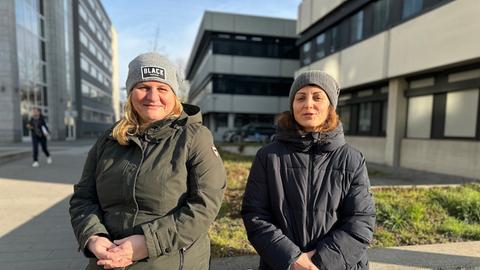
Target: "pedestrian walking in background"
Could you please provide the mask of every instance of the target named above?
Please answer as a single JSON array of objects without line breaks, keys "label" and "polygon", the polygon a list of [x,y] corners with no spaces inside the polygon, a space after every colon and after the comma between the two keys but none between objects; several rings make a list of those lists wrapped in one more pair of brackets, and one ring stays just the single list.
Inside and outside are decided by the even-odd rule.
[{"label": "pedestrian walking in background", "polygon": [[130,62],[126,86],[128,97],[123,118],[100,137],[89,152],[81,179],[74,187],[74,193],[70,201],[71,222],[81,250],[90,258],[87,269],[109,269],[128,266],[130,270],[176,269],[205,270],[209,268],[210,244],[208,229],[218,213],[226,186],[226,176],[222,161],[214,145],[211,133],[202,123],[201,113],[198,107],[181,103],[176,95],[179,85],[176,68],[165,58],[156,53],[146,53],[138,56]]},{"label": "pedestrian walking in background", "polygon": [[52,159],[48,150],[47,144],[47,140],[49,136],[49,130],[44,118],[39,108],[32,108],[32,116],[26,126],[31,131],[31,135],[33,151],[33,160],[32,167],[39,167],[38,156],[38,145],[40,144],[43,152],[46,156],[46,163],[51,165]]},{"label": "pedestrian walking in background", "polygon": [[368,269],[367,248],[372,239],[375,220],[375,207],[369,188],[370,184],[363,155],[345,142],[342,125],[336,112],[336,108],[340,89],[334,78],[322,71],[307,71],[299,75],[294,81],[290,90],[290,111],[283,113],[278,120],[278,130],[273,143],[265,146],[259,150],[252,165],[243,200],[241,213],[249,240],[261,257],[259,269],[291,270],[304,269]]}]

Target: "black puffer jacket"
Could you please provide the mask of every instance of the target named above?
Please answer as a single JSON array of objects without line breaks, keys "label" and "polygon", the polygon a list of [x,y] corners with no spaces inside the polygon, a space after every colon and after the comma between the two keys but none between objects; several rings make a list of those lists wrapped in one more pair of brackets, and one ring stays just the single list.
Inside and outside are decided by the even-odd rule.
[{"label": "black puffer jacket", "polygon": [[272,269],[279,270],[288,269],[301,253],[316,250],[312,260],[319,269],[368,269],[367,248],[372,239],[375,220],[375,209],[373,200],[369,190],[370,185],[364,158],[361,153],[345,143],[342,126],[340,125],[334,131],[326,133],[313,133],[301,134],[297,131],[280,130],[274,142],[264,147],[258,151],[249,175],[241,212],[248,236],[250,241],[261,257],[259,269]]}]

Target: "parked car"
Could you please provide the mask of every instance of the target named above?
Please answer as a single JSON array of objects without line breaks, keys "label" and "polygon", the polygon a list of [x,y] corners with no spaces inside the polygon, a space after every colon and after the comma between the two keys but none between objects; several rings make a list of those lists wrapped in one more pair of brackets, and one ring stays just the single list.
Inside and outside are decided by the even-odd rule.
[{"label": "parked car", "polygon": [[226,142],[263,142],[263,143],[271,141],[271,140],[276,132],[276,129],[274,125],[262,124],[256,123],[252,123],[241,127],[235,130],[230,130],[226,131],[223,135],[223,140]]}]

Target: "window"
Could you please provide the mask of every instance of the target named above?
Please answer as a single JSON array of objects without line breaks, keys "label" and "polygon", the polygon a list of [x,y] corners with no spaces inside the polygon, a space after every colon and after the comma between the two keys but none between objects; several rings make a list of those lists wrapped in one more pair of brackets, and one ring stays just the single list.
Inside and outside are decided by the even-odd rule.
[{"label": "window", "polygon": [[430,138],[431,130],[432,113],[433,105],[433,95],[426,96],[412,97],[408,99],[407,127],[407,137],[412,138]]},{"label": "window", "polygon": [[363,37],[363,24],[364,14],[363,10],[351,17],[351,23],[350,42],[355,42],[361,40]]},{"label": "window", "polygon": [[339,27],[335,26],[331,29],[330,36],[330,41],[329,52],[332,53],[338,50],[339,46],[338,40],[338,36],[337,31],[338,33],[338,28]]},{"label": "window", "polygon": [[82,17],[84,21],[88,21],[88,19],[87,14],[85,10],[82,6],[83,5],[79,5],[79,13],[81,17]]},{"label": "window", "polygon": [[79,37],[80,35],[80,40],[83,45],[87,47],[88,47],[88,40],[85,34],[81,31]]},{"label": "window", "polygon": [[325,56],[325,33],[322,33],[315,39],[316,43],[316,55],[315,53],[316,59],[319,59]]},{"label": "window", "polygon": [[351,106],[341,106],[338,111],[340,118],[341,121],[343,125],[344,132],[347,134],[349,133],[350,129],[350,124],[351,110]]},{"label": "window", "polygon": [[306,42],[302,47],[302,61],[304,65],[307,65],[311,63],[310,51],[311,47],[311,42]]},{"label": "window", "polygon": [[388,111],[388,101],[384,101],[383,103],[382,101],[382,117],[381,130],[383,134],[386,134],[387,125]]},{"label": "window", "polygon": [[472,89],[468,90],[447,93],[444,137],[467,137],[472,138],[476,136],[476,130],[478,110],[479,89]]},{"label": "window", "polygon": [[389,11],[388,7],[390,4],[390,0],[382,0],[375,2],[373,5],[373,32],[374,34],[382,31],[386,29],[389,17]]},{"label": "window", "polygon": [[402,15],[402,19],[405,19],[414,15],[418,13],[422,10],[423,2],[423,0],[404,0],[403,4]]},{"label": "window", "polygon": [[214,114],[215,120],[215,129],[217,129],[219,127],[227,127],[228,125],[228,114],[226,113],[216,113]]},{"label": "window", "polygon": [[363,133],[370,132],[372,123],[372,104],[373,103],[370,102],[366,103],[360,103],[359,110],[359,118],[358,129],[360,133]]},{"label": "window", "polygon": [[226,75],[222,74],[215,74],[212,79],[213,85],[213,93],[237,94],[248,95],[275,96],[288,96],[290,87],[293,80],[289,78],[266,77],[254,76]]}]

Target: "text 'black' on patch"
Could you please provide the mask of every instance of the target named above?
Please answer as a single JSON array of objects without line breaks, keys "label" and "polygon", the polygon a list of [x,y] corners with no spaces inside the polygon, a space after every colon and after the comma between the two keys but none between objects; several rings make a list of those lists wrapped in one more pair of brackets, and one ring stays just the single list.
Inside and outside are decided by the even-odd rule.
[{"label": "text 'black' on patch", "polygon": [[142,79],[153,78],[159,78],[165,80],[166,75],[165,73],[165,69],[157,66],[143,66],[141,67]]}]

